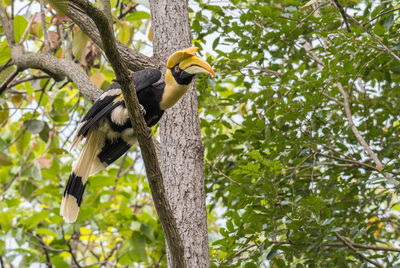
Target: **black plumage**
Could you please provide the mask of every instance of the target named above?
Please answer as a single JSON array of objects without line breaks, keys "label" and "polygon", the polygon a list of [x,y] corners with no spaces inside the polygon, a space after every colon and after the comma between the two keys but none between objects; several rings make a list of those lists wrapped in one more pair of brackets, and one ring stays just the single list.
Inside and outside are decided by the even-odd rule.
[{"label": "black plumage", "polygon": [[[119,83],[115,82],[98,98],[83,118],[72,143],[72,148],[86,137],[85,143],[69,177],[63,196],[60,213],[67,222],[74,222],[77,217],[83,194],[89,175],[94,174],[108,166],[128,151],[131,146],[136,143],[135,131],[132,126]],[[133,73],[132,78],[143,115],[148,127],[154,126],[160,119],[166,109],[174,105],[188,89],[191,82],[196,73],[207,73],[215,75],[210,65],[194,55],[198,48],[189,48],[173,54],[168,61],[165,81],[159,81],[162,76],[160,71],[156,69],[147,69]],[[183,67],[180,69],[180,61]]]}]

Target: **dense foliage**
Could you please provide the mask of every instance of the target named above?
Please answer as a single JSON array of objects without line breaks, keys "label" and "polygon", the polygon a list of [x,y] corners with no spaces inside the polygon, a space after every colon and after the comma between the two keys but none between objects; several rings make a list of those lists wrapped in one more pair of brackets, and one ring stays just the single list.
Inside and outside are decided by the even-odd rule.
[{"label": "dense foliage", "polygon": [[[398,197],[400,120],[398,113],[400,98],[399,84],[400,80],[399,3],[387,1],[308,1],[288,0],[219,2],[197,0],[191,3],[194,44],[203,48],[218,75],[217,79],[199,78],[198,83],[202,133],[204,141],[212,267],[366,267],[374,265],[385,267],[400,265],[399,221],[400,205]],[[32,69],[19,74],[0,97],[0,265],[11,264],[18,267],[27,267],[36,263],[57,267],[97,267],[104,265],[137,267],[166,265],[164,237],[153,206],[147,181],[136,149],[96,176],[96,183],[90,183],[86,189],[82,210],[76,224],[63,224],[59,212],[61,195],[77,151],[69,151],[70,141],[79,119],[91,105],[79,92],[75,85],[66,80],[56,82],[41,71]],[[75,58],[97,86],[105,90],[115,76],[101,53],[71,21],[49,9],[46,14],[52,51],[57,57]],[[144,7],[128,1],[111,1],[117,39],[146,52],[151,44],[150,16]],[[29,2],[29,6],[15,5],[14,12],[15,37],[32,53],[43,53],[43,36],[37,2]],[[0,29],[0,82],[5,81],[15,69],[7,64],[10,57],[7,40]],[[2,4],[11,15],[11,1],[2,0]]]},{"label": "dense foliage", "polygon": [[[400,125],[398,112],[400,107],[399,6],[391,1],[276,1],[232,1],[223,5],[199,0],[193,23],[196,45],[212,46],[214,63],[220,78],[217,83],[210,81],[200,81],[208,89],[200,92],[202,127],[206,152],[206,174],[210,213],[222,213],[226,221],[223,228],[209,226],[218,234],[211,242],[213,265],[226,267],[237,266],[254,267],[274,265],[274,267],[353,267],[379,265],[386,267],[400,265],[399,252],[399,220],[400,204],[397,196],[399,179],[399,145]],[[372,250],[372,245],[396,248],[391,250]]]},{"label": "dense foliage", "polygon": [[[76,224],[64,224],[59,214],[59,208],[63,191],[74,161],[80,149],[70,151],[71,141],[80,119],[91,105],[79,92],[75,85],[65,80],[56,82],[40,70],[32,69],[19,74],[2,96],[0,102],[0,149],[0,192],[0,258],[2,265],[9,264],[19,267],[28,267],[34,263],[51,264],[55,267],[70,267],[74,265],[97,267],[101,265],[129,265],[140,264],[155,265],[166,264],[164,236],[153,206],[149,188],[137,148],[133,148],[132,152],[90,180],[85,192],[84,200],[78,220]],[[100,51],[77,26],[64,16],[59,15],[50,9],[46,13],[46,19],[52,52],[58,57],[72,58],[79,62],[96,85],[104,90],[114,80],[114,73],[102,56]],[[114,1],[113,6],[113,14],[116,18],[115,29],[117,38],[123,43],[134,46],[140,50],[146,50],[145,43],[150,41],[150,16],[146,9],[128,1]],[[27,28],[28,33],[23,41],[26,50],[32,53],[44,53],[43,37],[38,2],[27,2],[28,6],[15,3],[14,26],[15,36],[18,42]],[[10,53],[5,36],[0,35],[0,65],[4,66],[10,58]],[[3,68],[0,74],[2,82],[12,73],[14,66]],[[11,1],[3,1],[2,4],[11,15]]]}]

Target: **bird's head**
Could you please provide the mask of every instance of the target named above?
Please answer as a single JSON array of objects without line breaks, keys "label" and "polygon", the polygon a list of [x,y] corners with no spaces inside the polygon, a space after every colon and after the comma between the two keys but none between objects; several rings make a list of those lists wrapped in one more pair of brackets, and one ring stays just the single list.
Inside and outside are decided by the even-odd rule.
[{"label": "bird's head", "polygon": [[195,47],[191,47],[183,50],[178,51],[172,54],[169,58],[167,64],[167,70],[165,78],[166,85],[165,89],[160,106],[161,109],[165,109],[169,108],[175,104],[183,95],[188,89],[195,75],[201,73],[210,74],[215,77],[215,73],[210,65],[204,60],[200,58],[195,55],[199,48]]}]

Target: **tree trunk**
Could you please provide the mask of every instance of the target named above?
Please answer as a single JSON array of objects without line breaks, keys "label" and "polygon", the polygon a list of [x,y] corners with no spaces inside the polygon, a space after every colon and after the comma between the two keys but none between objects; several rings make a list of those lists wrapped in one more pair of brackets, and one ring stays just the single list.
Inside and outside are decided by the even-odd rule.
[{"label": "tree trunk", "polygon": [[[184,244],[187,267],[209,267],[209,255],[207,225],[207,217],[205,201],[203,161],[203,145],[201,140],[197,98],[195,84],[174,107],[166,111],[161,121],[160,126],[162,149],[162,168],[164,183],[169,201],[178,225],[179,232]],[[166,62],[168,58],[173,52],[191,46],[191,35],[187,1],[155,0],[150,1],[151,8],[154,52],[155,56]],[[171,256],[167,248],[168,264],[171,265]]]}]

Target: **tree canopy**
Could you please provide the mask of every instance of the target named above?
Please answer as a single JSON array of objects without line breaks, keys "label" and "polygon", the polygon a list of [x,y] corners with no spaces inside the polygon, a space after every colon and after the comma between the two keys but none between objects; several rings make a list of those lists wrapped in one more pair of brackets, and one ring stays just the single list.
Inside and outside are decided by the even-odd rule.
[{"label": "tree canopy", "polygon": [[[400,265],[399,219],[400,215],[399,191],[400,81],[400,5],[394,1],[322,1],[318,0],[214,1],[197,0],[189,2],[193,44],[199,47],[218,75],[216,79],[198,78],[197,83],[202,136],[205,152],[205,170],[211,267],[395,267]],[[71,138],[79,121],[99,92],[112,83],[114,72],[102,53],[96,35],[92,34],[90,39],[83,31],[84,24],[78,26],[46,4],[44,13],[47,28],[43,31],[39,2],[22,2],[12,8],[12,1],[3,0],[2,5],[12,19],[15,42],[22,44],[30,56],[48,51],[58,59],[74,59],[91,80],[72,79],[59,72],[46,72],[38,65],[20,72],[10,60],[11,55],[3,24],[0,30],[0,127],[0,259],[2,267],[9,263],[24,268],[38,263],[56,267],[99,267],[104,264],[113,267],[163,267],[167,265],[164,235],[151,199],[150,189],[137,148],[96,176],[96,183],[89,181],[80,215],[75,225],[64,225],[59,214],[61,195],[76,153],[69,150]],[[144,53],[152,53],[152,30],[149,7],[145,1],[133,2],[125,1],[110,1],[114,28],[121,52],[125,49],[124,44]],[[139,56],[128,64],[131,70],[158,65],[150,58],[145,60]],[[94,93],[85,95],[78,88]],[[47,33],[48,46],[42,33]]]},{"label": "tree canopy", "polygon": [[214,62],[220,76],[218,81],[200,81],[208,89],[200,91],[201,123],[206,151],[206,166],[207,191],[210,197],[209,210],[221,213],[218,208],[222,208],[226,226],[209,225],[216,234],[211,250],[215,266],[233,266],[256,267],[269,264],[275,267],[348,267],[371,266],[390,267],[399,265],[399,220],[400,204],[397,196],[399,181],[399,77],[399,4],[383,1],[312,1],[231,1],[225,5],[198,1],[199,9],[194,16],[193,27],[196,45],[207,44],[213,48]]}]

